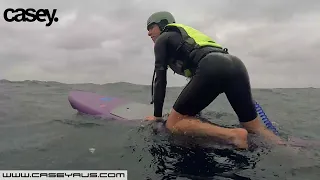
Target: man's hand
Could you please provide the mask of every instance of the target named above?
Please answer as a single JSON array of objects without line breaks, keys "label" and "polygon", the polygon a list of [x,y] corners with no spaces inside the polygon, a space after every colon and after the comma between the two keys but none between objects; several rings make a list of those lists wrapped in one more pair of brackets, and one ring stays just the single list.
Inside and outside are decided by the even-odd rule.
[{"label": "man's hand", "polygon": [[159,120],[163,120],[162,117],[148,116],[144,119],[151,121]]}]

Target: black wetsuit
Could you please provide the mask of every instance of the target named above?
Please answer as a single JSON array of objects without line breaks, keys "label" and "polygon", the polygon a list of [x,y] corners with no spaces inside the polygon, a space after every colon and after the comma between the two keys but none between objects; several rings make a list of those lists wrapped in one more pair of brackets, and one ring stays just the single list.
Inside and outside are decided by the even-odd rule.
[{"label": "black wetsuit", "polygon": [[171,69],[178,74],[184,75],[180,65],[183,60],[189,61],[193,74],[194,74],[190,81],[183,90],[176,101],[173,107],[174,110],[184,115],[194,116],[200,112],[206,107],[221,93],[225,93],[232,107],[235,111],[238,117],[240,122],[247,122],[255,119],[257,115],[252,97],[250,84],[248,74],[245,66],[240,59],[235,56],[231,55],[219,48],[209,47],[202,48],[197,51],[203,51],[202,53],[207,54],[197,62],[193,59],[188,59],[189,54],[185,50],[181,48],[177,51],[182,41],[181,35],[176,32],[165,32],[160,35],[155,43],[154,49],[155,57],[155,71],[154,94],[154,116],[161,118],[165,96],[167,81],[167,68],[169,65]]}]

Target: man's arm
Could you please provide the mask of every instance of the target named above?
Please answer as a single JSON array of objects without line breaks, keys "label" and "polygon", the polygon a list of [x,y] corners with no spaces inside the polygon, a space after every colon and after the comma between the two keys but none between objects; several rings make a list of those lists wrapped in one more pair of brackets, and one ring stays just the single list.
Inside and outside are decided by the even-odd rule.
[{"label": "man's arm", "polygon": [[167,59],[168,56],[167,51],[167,44],[168,38],[166,34],[163,34],[158,37],[154,47],[155,59],[155,75],[156,75],[154,87],[154,116],[157,117],[162,117],[163,106],[166,93],[167,79],[167,64],[168,66]]}]

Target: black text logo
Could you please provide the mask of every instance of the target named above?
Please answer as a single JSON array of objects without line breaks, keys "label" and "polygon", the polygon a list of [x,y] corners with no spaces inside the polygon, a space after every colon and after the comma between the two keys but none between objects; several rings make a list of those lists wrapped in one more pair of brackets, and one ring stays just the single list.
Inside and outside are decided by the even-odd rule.
[{"label": "black text logo", "polygon": [[50,13],[49,9],[38,9],[38,10],[31,8],[26,9],[20,8],[15,9],[11,8],[9,8],[4,11],[3,16],[6,22],[32,22],[37,21],[42,22],[46,22],[45,26],[51,26],[53,22],[53,21],[58,22],[58,17],[55,17],[57,9],[53,9],[53,11],[54,12]]}]

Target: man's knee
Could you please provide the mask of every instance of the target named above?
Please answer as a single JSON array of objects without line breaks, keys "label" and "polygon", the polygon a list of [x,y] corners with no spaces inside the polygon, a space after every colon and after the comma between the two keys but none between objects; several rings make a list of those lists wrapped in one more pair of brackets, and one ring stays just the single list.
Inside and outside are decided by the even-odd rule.
[{"label": "man's knee", "polygon": [[166,124],[166,126],[168,129],[172,129],[176,123],[177,123],[183,119],[188,117],[188,115],[184,115],[178,112],[173,108],[172,108],[168,117]]}]

